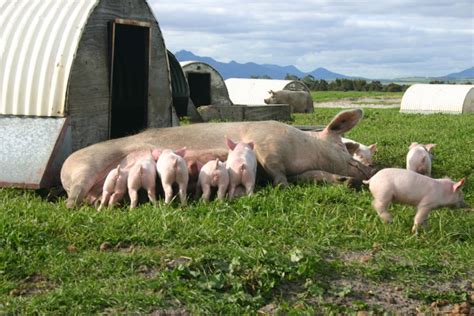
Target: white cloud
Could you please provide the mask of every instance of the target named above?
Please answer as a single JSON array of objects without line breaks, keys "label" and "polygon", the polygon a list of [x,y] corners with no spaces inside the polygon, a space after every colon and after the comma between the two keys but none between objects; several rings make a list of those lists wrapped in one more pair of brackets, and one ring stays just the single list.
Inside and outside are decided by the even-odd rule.
[{"label": "white cloud", "polygon": [[429,0],[347,1],[339,0],[261,1],[204,0],[194,1],[149,0],[160,24],[168,48],[173,52],[184,49],[225,62],[229,61],[267,63],[282,65],[294,65],[304,71],[310,71],[318,67],[324,67],[333,71],[355,76],[390,78],[402,76],[437,76],[474,66],[474,3],[469,0],[443,0],[435,1]]}]

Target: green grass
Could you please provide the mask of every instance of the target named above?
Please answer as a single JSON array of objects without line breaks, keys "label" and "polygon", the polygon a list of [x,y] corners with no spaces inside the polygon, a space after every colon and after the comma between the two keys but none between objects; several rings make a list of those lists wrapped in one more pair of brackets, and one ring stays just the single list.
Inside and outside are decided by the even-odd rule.
[{"label": "green grass", "polygon": [[379,92],[373,91],[375,92],[361,91],[312,91],[311,94],[314,102],[326,102],[335,101],[348,98],[362,98],[360,97],[369,98],[400,98],[403,96],[403,92]]},{"label": "green grass", "polygon": [[[427,309],[433,300],[443,300],[456,303],[466,300],[465,283],[474,278],[474,211],[442,209],[430,213],[430,228],[416,237],[409,233],[415,209],[395,204],[391,209],[395,221],[390,225],[383,224],[371,208],[371,195],[366,189],[356,192],[344,186],[306,185],[294,185],[284,190],[269,187],[259,188],[255,196],[222,203],[193,202],[187,208],[143,205],[131,212],[126,207],[106,210],[100,213],[91,207],[85,206],[73,211],[66,210],[64,197],[51,203],[34,191],[7,189],[0,189],[0,313],[79,314],[102,313],[148,313],[156,311],[183,310],[196,314],[255,314],[263,306],[274,304],[279,311],[293,314],[306,313],[348,313],[360,310],[369,310],[379,313],[386,310],[382,304],[369,304],[370,291],[401,288],[400,295],[418,301],[421,309]],[[437,143],[433,171],[435,177],[450,176],[456,179],[468,177],[464,190],[467,202],[474,205],[474,143],[474,115],[404,115],[395,110],[368,109],[362,122],[345,136],[365,143],[377,142],[379,151],[374,158],[379,167],[392,166],[403,167],[408,145],[412,141]],[[317,109],[315,114],[296,114],[294,124],[325,125],[339,109]],[[363,294],[353,282],[371,285]],[[98,247],[106,241],[112,248],[102,253]],[[369,254],[369,260],[359,261],[360,254]]]}]

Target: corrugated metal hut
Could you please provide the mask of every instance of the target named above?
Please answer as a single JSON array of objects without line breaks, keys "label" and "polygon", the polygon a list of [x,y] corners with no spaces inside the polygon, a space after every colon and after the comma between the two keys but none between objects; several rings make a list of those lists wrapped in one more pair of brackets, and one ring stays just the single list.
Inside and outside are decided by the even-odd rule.
[{"label": "corrugated metal hut", "polygon": [[0,167],[0,186],[12,186],[33,188],[46,187],[56,184],[59,178],[59,170],[65,158],[73,151],[94,143],[131,134],[148,127],[170,126],[172,122],[172,96],[167,52],[159,26],[146,0],[83,0],[79,1],[61,0],[0,0],[2,16],[0,59]]},{"label": "corrugated metal hut", "polygon": [[232,105],[227,88],[223,79],[219,72],[207,63],[195,61],[182,61],[180,64],[186,77],[190,91],[190,97],[193,103],[196,108],[203,105],[228,106]]},{"label": "corrugated metal hut", "polygon": [[402,98],[400,110],[401,112],[424,113],[444,113],[459,114],[463,113],[474,112],[474,85],[433,84],[414,84],[407,89]]},{"label": "corrugated metal hut", "polygon": [[269,97],[269,90],[277,91],[281,90],[300,91],[306,91],[310,93],[309,89],[303,82],[295,80],[284,80],[262,79],[229,78],[225,81],[229,94],[230,98],[234,104],[247,105],[260,105],[265,104],[264,99]]}]

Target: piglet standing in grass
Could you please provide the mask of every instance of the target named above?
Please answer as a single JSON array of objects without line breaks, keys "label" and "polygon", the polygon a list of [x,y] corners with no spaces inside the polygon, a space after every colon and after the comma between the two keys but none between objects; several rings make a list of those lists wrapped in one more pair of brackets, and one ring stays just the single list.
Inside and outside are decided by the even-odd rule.
[{"label": "piglet standing in grass", "polygon": [[181,204],[186,206],[187,202],[187,189],[189,177],[187,164],[183,157],[187,151],[185,147],[175,151],[168,149],[163,150],[160,155],[156,164],[156,169],[161,179],[161,181],[165,195],[165,203],[170,203],[173,197],[173,191],[172,184],[177,183],[179,187],[179,193]]},{"label": "piglet standing in grass", "polygon": [[99,211],[104,207],[110,206],[114,206],[117,202],[121,200],[125,194],[127,190],[127,179],[128,175],[126,171],[118,165],[117,168],[112,169],[108,174],[104,182],[102,196],[100,205],[97,211]]},{"label": "piglet standing in grass", "polygon": [[156,202],[156,181],[155,158],[154,154],[156,150],[152,151],[147,151],[140,159],[136,161],[130,169],[127,184],[128,189],[131,202],[130,207],[132,209],[136,207],[138,202],[138,190],[143,187],[147,192],[149,200],[152,202]]},{"label": "piglet standing in grass", "polygon": [[246,194],[249,195],[253,194],[256,178],[257,162],[256,155],[254,151],[254,143],[252,142],[247,143],[243,142],[235,143],[230,139],[226,137],[227,145],[229,149],[229,153],[227,158],[226,165],[229,175],[229,189],[228,193],[229,199],[234,198],[236,187],[241,184],[245,187]]},{"label": "piglet standing in grass", "polygon": [[391,222],[392,218],[387,210],[392,200],[405,204],[416,206],[417,210],[414,220],[412,232],[417,234],[419,226],[425,222],[431,210],[444,206],[465,207],[466,206],[461,188],[465,180],[464,178],[457,182],[454,182],[448,178],[438,179],[433,179],[410,170],[394,168],[387,168],[381,170],[369,180],[363,182],[369,184],[369,188],[374,198],[372,205],[375,209],[382,220],[387,223]]},{"label": "piglet standing in grass", "polygon": [[437,145],[435,144],[419,144],[414,142],[410,145],[406,160],[406,169],[419,173],[424,175],[431,176],[431,172],[432,158],[431,150]]},{"label": "piglet standing in grass", "polygon": [[226,164],[218,159],[214,159],[216,160],[208,161],[201,169],[199,175],[197,187],[196,192],[198,197],[202,191],[202,199],[208,202],[211,194],[211,187],[218,187],[217,196],[219,200],[224,200],[229,184],[229,174],[226,168]]}]

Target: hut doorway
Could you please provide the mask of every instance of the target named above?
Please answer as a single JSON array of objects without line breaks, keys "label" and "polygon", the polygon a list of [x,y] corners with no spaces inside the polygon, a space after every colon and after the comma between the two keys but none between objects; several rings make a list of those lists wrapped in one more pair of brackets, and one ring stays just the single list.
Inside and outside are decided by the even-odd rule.
[{"label": "hut doorway", "polygon": [[209,73],[193,73],[189,72],[191,73],[187,73],[189,87],[190,89],[190,97],[194,104],[196,108],[203,105],[211,105],[211,77]]},{"label": "hut doorway", "polygon": [[116,20],[112,23],[111,38],[111,101],[109,115],[109,128],[110,138],[116,138],[125,136],[136,133],[146,128],[147,124],[148,90],[148,79],[150,48],[150,27],[148,23],[126,20]]}]

